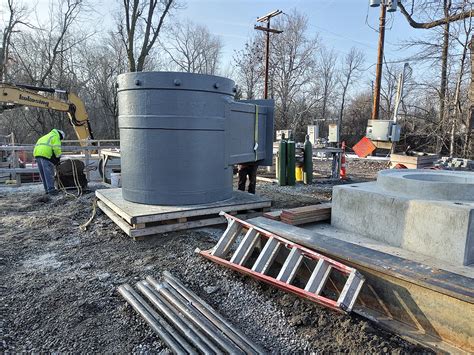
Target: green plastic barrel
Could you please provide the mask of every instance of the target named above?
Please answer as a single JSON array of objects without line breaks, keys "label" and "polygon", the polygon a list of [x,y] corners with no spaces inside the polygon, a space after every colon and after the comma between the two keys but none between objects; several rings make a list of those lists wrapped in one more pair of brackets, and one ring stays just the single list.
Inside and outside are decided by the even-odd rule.
[{"label": "green plastic barrel", "polygon": [[287,143],[287,184],[291,186],[294,186],[296,181],[295,170],[296,166],[295,147],[295,142],[292,137],[291,135]]},{"label": "green plastic barrel", "polygon": [[313,173],[313,160],[312,158],[313,154],[312,145],[310,141],[309,140],[309,135],[306,135],[304,146],[304,168],[303,179],[305,184],[310,184],[312,183]]},{"label": "green plastic barrel", "polygon": [[286,169],[287,171],[287,142],[285,139],[284,135],[282,135],[282,138],[279,144],[278,155],[278,162],[277,166],[278,172],[277,179],[278,177],[278,182],[280,186],[285,186],[287,183],[286,177],[287,175]]}]

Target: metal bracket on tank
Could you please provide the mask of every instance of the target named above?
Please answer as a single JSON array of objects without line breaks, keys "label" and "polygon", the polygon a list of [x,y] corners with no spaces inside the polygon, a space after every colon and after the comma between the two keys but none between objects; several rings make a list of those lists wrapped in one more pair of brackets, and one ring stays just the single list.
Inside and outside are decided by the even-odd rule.
[{"label": "metal bracket on tank", "polygon": [[271,166],[273,162],[273,130],[274,100],[242,100],[229,102],[226,112],[226,116],[228,123],[226,127],[227,135],[227,156],[229,165],[241,163],[259,161],[259,165],[266,166]]}]

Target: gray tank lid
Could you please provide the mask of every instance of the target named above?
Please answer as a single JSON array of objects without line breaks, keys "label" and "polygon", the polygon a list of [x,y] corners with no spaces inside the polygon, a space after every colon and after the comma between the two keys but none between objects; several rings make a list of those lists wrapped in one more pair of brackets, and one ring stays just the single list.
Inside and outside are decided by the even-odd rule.
[{"label": "gray tank lid", "polygon": [[200,91],[218,93],[228,95],[234,95],[236,91],[236,87],[234,81],[230,79],[218,76],[191,73],[171,72],[133,72],[119,75],[117,81],[117,89],[119,92],[125,90],[140,90],[147,89],[170,90],[176,89],[181,90]]}]

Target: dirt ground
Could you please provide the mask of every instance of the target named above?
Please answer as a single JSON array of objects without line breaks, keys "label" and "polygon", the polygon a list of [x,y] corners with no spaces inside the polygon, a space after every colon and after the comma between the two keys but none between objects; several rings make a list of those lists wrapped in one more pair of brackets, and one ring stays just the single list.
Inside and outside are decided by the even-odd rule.
[{"label": "dirt ground", "polygon": [[[125,283],[133,284],[149,275],[159,278],[163,270],[169,270],[251,338],[270,352],[311,352],[406,353],[427,351],[380,329],[366,320],[354,315],[341,315],[268,286],[212,263],[195,254],[195,248],[208,249],[214,245],[224,228],[210,228],[170,233],[137,242],[132,241],[106,216],[99,211],[88,231],[82,233],[78,226],[90,217],[93,191],[76,200],[63,195],[45,199],[40,185],[26,185],[20,188],[0,187],[0,229],[1,241],[0,270],[2,289],[1,352],[103,352],[114,353],[160,352],[166,351],[159,339],[115,291],[119,285]],[[257,183],[258,192],[273,199],[275,208],[286,206],[299,206],[330,199],[333,184],[326,180],[313,185],[281,188],[270,183]],[[376,171],[381,167],[380,163],[348,164],[352,167],[349,173],[354,182],[374,178]],[[321,163],[321,171],[329,167]]]}]

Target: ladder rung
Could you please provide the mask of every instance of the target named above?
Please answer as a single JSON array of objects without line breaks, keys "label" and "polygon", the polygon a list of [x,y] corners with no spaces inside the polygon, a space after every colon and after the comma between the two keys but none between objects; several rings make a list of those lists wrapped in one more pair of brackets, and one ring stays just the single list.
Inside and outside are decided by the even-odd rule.
[{"label": "ladder rung", "polygon": [[322,290],[331,270],[331,264],[323,259],[319,259],[317,264],[311,275],[309,280],[304,290],[319,295]]},{"label": "ladder rung", "polygon": [[231,220],[228,225],[227,229],[223,234],[214,248],[211,254],[218,257],[225,257],[230,248],[242,229],[242,225],[240,225],[236,220]]},{"label": "ladder rung", "polygon": [[231,258],[230,262],[240,265],[242,265],[246,262],[252,251],[258,239],[259,233],[254,228],[250,228],[247,232]]},{"label": "ladder rung", "polygon": [[364,278],[357,271],[353,271],[349,276],[339,297],[337,302],[341,308],[347,311],[351,311],[354,305],[360,290],[364,282]]},{"label": "ladder rung", "polygon": [[270,237],[267,241],[265,245],[257,259],[252,268],[253,271],[258,272],[264,274],[268,269],[276,256],[281,244],[276,238]]},{"label": "ladder rung", "polygon": [[296,248],[292,248],[279,273],[276,280],[282,281],[287,283],[291,283],[303,259],[303,256],[300,251]]}]

